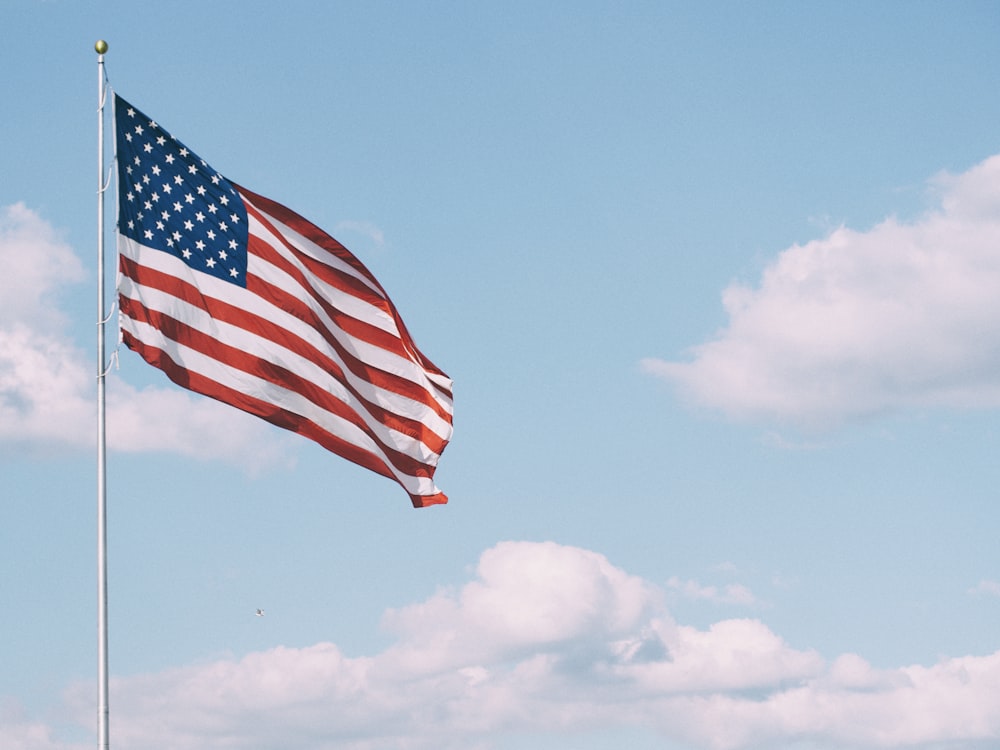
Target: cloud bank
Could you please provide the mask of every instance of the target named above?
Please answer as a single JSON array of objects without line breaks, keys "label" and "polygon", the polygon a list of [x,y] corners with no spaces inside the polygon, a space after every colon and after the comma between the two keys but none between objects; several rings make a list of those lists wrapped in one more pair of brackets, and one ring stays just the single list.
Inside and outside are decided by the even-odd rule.
[{"label": "cloud bank", "polygon": [[925,407],[994,408],[1000,405],[1000,156],[996,155],[958,176],[942,175],[931,181],[939,201],[935,209],[909,224],[890,218],[865,233],[841,227],[826,238],[784,250],[765,270],[756,286],[733,283],[721,295],[730,322],[713,340],[694,346],[689,361],[642,360],[644,370],[672,382],[689,401],[736,418],[779,422],[807,428],[827,428],[843,422],[902,409]]},{"label": "cloud bank", "polygon": [[[425,601],[385,613],[383,625],[396,640],[375,656],[348,657],[332,642],[301,648],[282,647],[151,674],[119,677],[112,681],[114,746],[126,750],[168,745],[173,750],[225,747],[235,750],[325,750],[454,749],[508,747],[523,735],[584,736],[589,732],[640,729],[695,750],[731,750],[808,747],[815,750],[861,748],[965,748],[1000,742],[1000,653],[944,659],[935,665],[877,669],[853,653],[826,660],[814,651],[793,647],[757,619],[724,619],[703,630],[675,622],[664,608],[665,589],[620,570],[596,552],[553,543],[503,542],[484,552],[472,578],[459,588],[442,590]],[[20,717],[4,736],[16,738],[11,750],[71,750],[46,727]],[[83,726],[93,722],[92,686],[70,689],[66,705]]]},{"label": "cloud bank", "polygon": [[[96,367],[93,356],[79,350],[66,332],[63,292],[87,278],[81,262],[52,226],[22,203],[0,208],[0,266],[6,270],[0,278],[0,444],[23,451],[50,451],[57,446],[74,449],[93,446],[96,441]],[[107,386],[108,445],[111,450],[173,452],[205,460],[224,460],[254,471],[264,467],[289,464],[291,460],[287,440],[259,420],[224,405],[172,388],[152,387],[137,389],[111,374]],[[109,350],[114,347],[114,325],[108,331]]]}]

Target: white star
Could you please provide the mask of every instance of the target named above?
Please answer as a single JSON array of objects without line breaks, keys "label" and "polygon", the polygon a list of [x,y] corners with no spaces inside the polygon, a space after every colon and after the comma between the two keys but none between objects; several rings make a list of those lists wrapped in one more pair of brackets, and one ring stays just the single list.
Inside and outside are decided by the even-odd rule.
[{"label": "white star", "polygon": [[239,217],[238,215],[234,213],[235,214],[231,214],[231,220],[234,224],[239,222]]},{"label": "white star", "polygon": [[216,264],[216,262],[213,258],[209,257],[206,261],[206,265],[210,268],[214,268]]},{"label": "white star", "polygon": [[205,218],[204,214],[200,211],[199,210],[196,214],[196,220],[200,222],[204,222]]},{"label": "white star", "polygon": [[220,203],[223,205],[228,205],[229,200],[227,196],[223,195],[220,198]]},{"label": "white star", "polygon": [[189,231],[193,230],[193,224],[194,223],[189,220],[185,220],[184,225],[185,229]]},{"label": "white star", "polygon": [[186,259],[190,259],[192,254],[190,250],[186,248],[182,251],[182,256]]},{"label": "white star", "polygon": [[220,222],[219,225],[220,230],[224,231],[228,231],[228,227],[226,223],[224,222]]},{"label": "white star", "polygon": [[238,278],[238,272],[236,268],[232,268],[230,271],[230,275],[234,278]]},{"label": "white star", "polygon": [[203,251],[205,247],[205,243],[203,241],[199,240],[195,243],[195,244],[197,248],[201,251]]},{"label": "white star", "polygon": [[135,108],[129,107],[127,111],[127,113],[130,118],[134,118],[136,114],[136,110],[133,109]]},{"label": "white star", "polygon": [[174,208],[175,212],[179,212],[182,210],[182,206],[180,202],[179,201],[174,203]]},{"label": "white star", "polygon": [[207,235],[207,236],[210,240],[214,240],[216,235],[215,234],[213,230],[208,230]]}]

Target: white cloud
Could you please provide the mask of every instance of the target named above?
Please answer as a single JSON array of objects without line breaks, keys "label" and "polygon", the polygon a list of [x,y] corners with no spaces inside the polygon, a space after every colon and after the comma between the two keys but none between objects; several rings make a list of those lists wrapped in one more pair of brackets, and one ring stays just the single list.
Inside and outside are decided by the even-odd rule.
[{"label": "white cloud", "polygon": [[[814,651],[794,648],[757,619],[723,620],[703,629],[676,624],[664,610],[662,592],[591,551],[553,544],[502,543],[483,553],[473,579],[460,588],[441,591],[424,602],[386,614],[386,623],[397,641],[375,656],[348,657],[330,642],[303,648],[284,647],[112,681],[114,745],[124,750],[157,746],[168,736],[172,750],[224,745],[232,750],[345,750],[490,748],[521,733],[582,736],[588,732],[640,729],[695,749],[720,750],[787,748],[801,742],[814,749],[970,747],[981,742],[1000,742],[1000,654],[945,659],[936,665],[877,670],[856,654],[843,654],[829,663]],[[91,685],[72,690],[68,706],[85,722],[93,715]],[[52,742],[39,750],[63,750]]]},{"label": "white cloud", "polygon": [[386,614],[384,626],[399,635],[401,641],[392,654],[401,662],[415,665],[449,662],[461,663],[501,659],[510,653],[548,643],[554,647],[584,638],[610,638],[630,631],[648,609],[657,603],[658,593],[646,583],[611,566],[603,556],[550,543],[540,544],[505,542],[483,554],[476,579],[457,593],[444,590],[426,602]]},{"label": "white cloud", "polygon": [[17,323],[29,323],[38,330],[44,330],[65,320],[58,303],[58,293],[63,286],[83,281],[85,277],[82,264],[57,231],[23,203],[18,203],[0,208],[0,265],[5,271],[0,277],[0,319],[5,327]]},{"label": "white cloud", "polygon": [[384,232],[377,226],[371,222],[363,221],[345,220],[337,223],[334,231],[339,235],[344,232],[350,232],[359,234],[366,237],[374,243],[377,247],[381,248],[384,244]]},{"label": "white cloud", "polygon": [[[65,287],[84,280],[81,262],[46,221],[21,203],[0,209],[0,265],[6,272],[0,277],[0,442],[27,451],[88,447],[96,442],[96,364],[69,339],[59,295]],[[173,452],[206,460],[224,460],[254,471],[291,462],[289,440],[261,421],[219,403],[173,388],[135,388],[113,375],[107,381],[108,446],[111,450]],[[108,343],[114,342],[113,326],[109,326]]]},{"label": "white cloud", "polygon": [[710,585],[705,585],[693,580],[683,580],[673,575],[667,582],[667,587],[671,590],[675,591],[687,598],[707,601],[719,604],[729,604],[750,605],[756,603],[756,598],[749,588],[740,584],[727,584],[721,587]]},{"label": "white cloud", "polygon": [[996,596],[1000,597],[1000,582],[992,580],[983,579],[976,586],[970,589],[968,593],[976,595],[983,595]]},{"label": "white cloud", "polygon": [[[58,738],[59,732],[46,723],[28,717],[23,706],[12,699],[0,696],[0,745],[5,750],[82,750],[86,746]],[[87,743],[88,748],[93,743]]]},{"label": "white cloud", "polygon": [[148,387],[137,389],[118,378],[109,378],[107,404],[108,446],[112,450],[127,452],[170,452],[205,461],[220,460],[239,466],[253,474],[278,466],[289,467],[294,465],[294,437],[281,432],[257,418],[214,400],[173,388]]},{"label": "white cloud", "polygon": [[693,348],[690,362],[644,359],[642,368],[675,384],[693,402],[739,418],[774,420],[815,429],[898,409],[929,406],[991,408],[1000,406],[1000,229],[1000,156],[993,156],[962,175],[937,177],[932,183],[939,196],[939,207],[908,224],[890,218],[865,233],[841,227],[825,238],[784,250],[765,270],[756,286],[733,283],[722,295],[729,322],[716,338]]}]

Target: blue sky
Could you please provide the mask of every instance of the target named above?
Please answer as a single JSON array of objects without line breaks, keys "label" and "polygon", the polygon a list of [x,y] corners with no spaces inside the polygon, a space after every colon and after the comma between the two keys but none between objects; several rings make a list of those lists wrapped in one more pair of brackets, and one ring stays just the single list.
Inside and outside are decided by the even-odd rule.
[{"label": "blue sky", "polygon": [[0,588],[3,604],[0,734],[11,750],[75,750],[93,745],[96,725],[95,438],[96,39],[107,39],[110,84],[228,177],[303,214],[349,246],[386,287],[423,351],[455,380],[455,434],[435,477],[451,503],[417,511],[397,485],[233,410],[183,392],[124,348],[108,383],[112,746],[132,748],[545,748],[983,748],[1000,741],[1000,553],[996,549],[1000,383],[1000,9],[991,2],[737,3],[153,3],[11,0],[0,9],[6,66],[0,192]]}]

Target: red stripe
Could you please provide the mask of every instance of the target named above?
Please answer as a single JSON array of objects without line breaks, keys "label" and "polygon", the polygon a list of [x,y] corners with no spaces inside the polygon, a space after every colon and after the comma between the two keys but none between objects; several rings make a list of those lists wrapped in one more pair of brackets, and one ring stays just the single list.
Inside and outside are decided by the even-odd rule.
[{"label": "red stripe", "polygon": [[[306,302],[252,274],[247,275],[247,290],[299,318],[316,330],[336,351],[350,371],[359,377],[375,384],[380,388],[419,402],[433,410],[444,420],[451,423],[451,413],[424,388],[412,381],[368,364],[347,350]],[[413,362],[412,354],[401,347],[401,340],[384,331],[344,313],[333,306],[321,295],[313,292],[308,280],[298,268],[261,238],[251,235],[248,244],[251,252],[288,273],[328,315],[341,330],[364,341]],[[438,390],[433,382],[428,379],[428,384]]]},{"label": "red stripe", "polygon": [[[307,268],[307,274],[288,259],[287,255],[279,252],[264,237],[251,234],[248,240],[248,250],[252,254],[279,268],[296,281],[337,323],[343,329],[360,339],[398,355],[410,359],[409,353],[398,336],[368,322],[351,316],[341,310],[321,291],[316,289],[310,278],[317,277],[343,294],[359,299],[370,306],[381,309],[389,315],[383,299],[352,277],[347,277],[307,255],[300,253],[283,238],[279,238],[287,253],[295,256],[297,261]],[[267,287],[262,289],[252,288],[250,282],[263,283],[259,277],[250,277],[248,281],[248,289],[266,298]]]},{"label": "red stripe", "polygon": [[[247,204],[247,210],[262,219],[260,212],[252,210],[257,207],[350,266],[371,283],[373,287],[379,291],[393,318],[407,348],[424,368],[440,375],[447,376],[419,351],[391,300],[381,285],[362,263],[340,243],[310,221],[284,206],[233,183],[239,192],[254,205]],[[275,233],[281,234],[271,226]]]},{"label": "red stripe", "polygon": [[[430,476],[433,472],[433,468],[411,456],[384,444],[362,420],[358,414],[342,402],[328,397],[319,387],[287,369],[248,354],[239,349],[224,344],[168,316],[147,309],[137,304],[122,304],[122,312],[134,320],[145,323],[158,330],[164,337],[237,369],[297,393],[318,406],[355,425],[377,444],[386,459],[402,473],[415,477]],[[283,407],[271,406],[278,409]]]},{"label": "red stripe", "polygon": [[[172,381],[185,388],[205,395],[264,419],[272,424],[299,434],[313,440],[331,452],[381,475],[399,482],[384,462],[376,455],[324,430],[314,423],[301,416],[277,407],[270,403],[237,391],[199,374],[179,366],[163,350],[145,344],[126,331],[122,331],[124,343],[150,364],[164,371]],[[447,502],[447,497],[442,493],[426,496],[408,493],[415,508]]]},{"label": "red stripe", "polygon": [[[447,442],[419,420],[394,413],[368,400],[346,380],[339,363],[325,355],[300,337],[266,319],[222,301],[206,296],[194,286],[172,275],[139,264],[123,255],[120,260],[121,273],[140,285],[153,288],[175,297],[203,310],[214,319],[229,323],[268,340],[275,341],[315,364],[344,386],[363,406],[372,417],[388,427],[421,441],[437,454],[442,452]],[[316,328],[333,347],[353,373],[378,387],[391,383],[396,388],[384,388],[396,392],[408,390],[404,395],[428,406],[437,406],[436,412],[440,414],[442,410],[425,391],[410,381],[402,381],[410,387],[400,388],[397,381],[403,380],[366,365],[349,354],[331,333],[322,328]],[[129,317],[140,319],[139,303],[133,303],[121,298],[122,311],[129,310]],[[211,347],[201,351],[210,356],[236,366],[234,362],[214,354],[215,348]],[[290,299],[287,307],[300,307],[298,301]],[[259,369],[246,371],[265,377]],[[450,422],[450,415],[445,412],[443,418]],[[280,385],[283,381],[267,378]],[[319,404],[332,411],[326,404]],[[359,426],[364,425],[357,417]]]},{"label": "red stripe", "polygon": [[440,492],[433,495],[421,496],[419,495],[409,494],[414,507],[428,507],[433,505],[444,504],[448,503],[448,496]]}]

